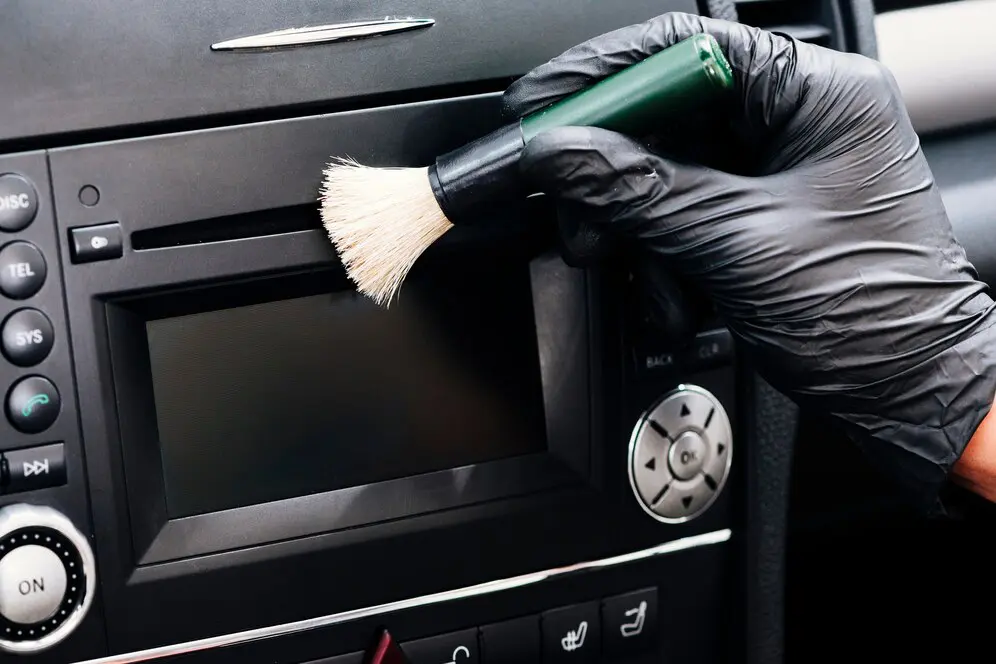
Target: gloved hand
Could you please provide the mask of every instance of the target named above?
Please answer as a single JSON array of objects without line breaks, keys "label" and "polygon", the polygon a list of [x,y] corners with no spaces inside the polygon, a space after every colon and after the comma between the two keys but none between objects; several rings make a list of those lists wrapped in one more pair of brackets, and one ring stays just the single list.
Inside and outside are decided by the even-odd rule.
[{"label": "gloved hand", "polygon": [[721,113],[705,114],[638,139],[591,128],[562,128],[540,135],[527,145],[520,164],[528,182],[557,200],[563,218],[576,218],[569,247],[621,246],[637,275],[658,287],[665,306],[676,277],[689,280],[708,294],[726,321],[739,347],[769,382],[803,406],[834,415],[869,456],[931,509],[952,467],[990,409],[996,389],[996,315],[993,302],[956,239],[894,81],[885,68],[873,60],[817,47],[742,25],[681,14],[670,14],[602,36],[564,53],[511,85],[504,98],[506,113],[519,117],[698,32],[714,34],[735,71],[736,91]]}]

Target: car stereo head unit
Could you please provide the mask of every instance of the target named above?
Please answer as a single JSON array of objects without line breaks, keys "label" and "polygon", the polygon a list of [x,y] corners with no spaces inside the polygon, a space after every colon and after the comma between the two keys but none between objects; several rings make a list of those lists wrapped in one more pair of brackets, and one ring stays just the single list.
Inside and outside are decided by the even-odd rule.
[{"label": "car stereo head unit", "polygon": [[[71,147],[4,158],[0,165],[33,187],[34,218],[0,249],[0,288],[5,294],[3,341],[7,393],[0,526],[0,644],[6,653],[33,653],[42,661],[150,661],[196,650],[213,663],[230,653],[287,664],[363,650],[384,626],[410,651],[435,632],[471,630],[533,615],[555,644],[611,643],[594,625],[641,610],[661,648],[672,654],[717,650],[685,630],[647,588],[689,584],[688,569],[710,578],[690,616],[712,615],[729,575],[726,548],[668,567],[659,559],[726,541],[733,516],[727,485],[735,482],[733,377],[728,333],[714,328],[685,350],[667,349],[627,325],[624,277],[565,266],[552,243],[550,213],[541,198],[507,207],[495,224],[453,231],[420,259],[395,305],[381,308],[354,292],[320,226],[315,195],[326,155],[346,153],[390,163],[440,151],[439,139],[409,132],[411,125],[454,126],[447,139],[459,143],[499,123],[494,94]],[[591,617],[593,600],[609,602]]]},{"label": "car stereo head unit", "polygon": [[0,439],[0,653],[46,664],[181,661],[185,664],[260,661],[287,664],[315,661],[358,662],[377,635],[389,632],[413,662],[445,663],[466,652],[476,661],[499,662],[502,644],[533,644],[548,662],[573,654],[592,662],[643,653],[681,661],[722,661],[735,628],[721,610],[735,583],[731,531],[738,517],[738,417],[730,336],[715,323],[684,348],[668,347],[631,315],[625,271],[569,268],[556,251],[551,207],[540,197],[496,207],[494,223],[453,230],[419,260],[395,305],[382,309],[354,292],[321,226],[316,197],[328,155],[343,154],[376,165],[416,165],[500,126],[499,94],[483,93],[284,118],[70,145],[0,157],[0,309],[5,400]]}]

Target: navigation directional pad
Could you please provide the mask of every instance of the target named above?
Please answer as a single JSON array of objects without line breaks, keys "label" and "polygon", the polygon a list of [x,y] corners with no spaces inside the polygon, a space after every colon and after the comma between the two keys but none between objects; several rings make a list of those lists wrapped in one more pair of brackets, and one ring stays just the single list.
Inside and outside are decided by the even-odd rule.
[{"label": "navigation directional pad", "polygon": [[732,458],[732,429],[727,413],[717,398],[705,389],[695,386],[685,385],[661,398],[640,418],[634,430],[630,444],[629,470],[632,488],[643,509],[658,520],[671,523],[680,523],[694,518],[708,509],[722,490],[729,474]]}]

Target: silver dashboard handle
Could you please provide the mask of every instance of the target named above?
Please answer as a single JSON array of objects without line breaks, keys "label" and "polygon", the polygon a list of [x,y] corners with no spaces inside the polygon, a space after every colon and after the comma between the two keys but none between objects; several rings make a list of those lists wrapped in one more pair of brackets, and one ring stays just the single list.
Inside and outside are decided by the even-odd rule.
[{"label": "silver dashboard handle", "polygon": [[403,32],[428,28],[436,23],[432,18],[410,18],[392,18],[286,29],[226,40],[210,45],[213,51],[257,50],[296,47],[326,43],[370,38]]}]

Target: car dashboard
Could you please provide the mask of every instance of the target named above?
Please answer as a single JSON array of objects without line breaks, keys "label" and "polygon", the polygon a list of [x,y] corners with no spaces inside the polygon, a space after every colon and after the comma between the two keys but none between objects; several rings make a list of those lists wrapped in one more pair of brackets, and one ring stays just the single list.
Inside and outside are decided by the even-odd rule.
[{"label": "car dashboard", "polygon": [[[992,1],[874,8],[868,0],[626,0],[618,3],[437,0],[149,2],[42,3],[12,0],[0,30],[0,228],[0,374],[5,400],[0,425],[0,662],[48,664],[333,664],[674,663],[811,661],[837,630],[834,611],[810,607],[814,592],[850,606],[861,584],[888,585],[899,541],[926,552],[939,541],[829,423],[798,408],[761,379],[716,316],[708,316],[687,346],[665,344],[642,310],[625,266],[570,267],[557,250],[554,212],[540,196],[502,208],[497,224],[455,229],[420,259],[395,306],[380,308],[356,293],[322,228],[317,199],[323,168],[335,154],[380,166],[418,166],[501,125],[500,93],[518,76],[587,38],[673,10],[733,19],[827,48],[880,57],[896,71],[956,232],[985,281],[996,279],[994,212],[982,201],[996,192],[995,83],[947,81],[942,94],[967,99],[946,116],[905,41],[961,20],[949,12],[996,11]],[[854,552],[872,541],[882,556],[870,572]],[[895,596],[865,607],[869,615],[903,606]],[[975,45],[949,57],[981,58]],[[891,543],[882,524],[904,528]]]}]

